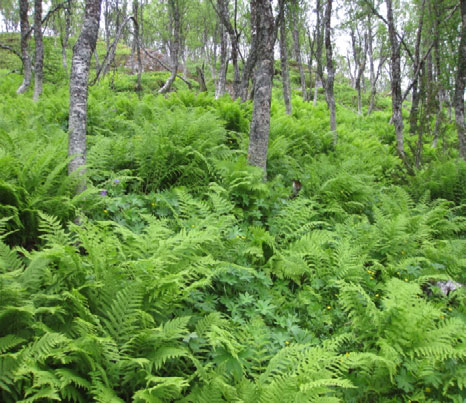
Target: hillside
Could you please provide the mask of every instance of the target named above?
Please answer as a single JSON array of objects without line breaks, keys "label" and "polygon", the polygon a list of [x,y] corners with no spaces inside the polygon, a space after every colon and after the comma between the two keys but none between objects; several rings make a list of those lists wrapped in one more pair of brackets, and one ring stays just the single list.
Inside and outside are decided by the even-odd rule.
[{"label": "hillside", "polygon": [[[465,354],[465,287],[443,294],[438,282],[466,283],[466,162],[457,158],[455,125],[447,119],[437,148],[432,147],[432,133],[425,133],[421,168],[409,176],[396,154],[390,99],[379,95],[375,112],[367,114],[368,94],[364,94],[364,115],[357,115],[357,94],[341,76],[336,85],[338,144],[334,146],[323,92],[315,106],[299,97],[297,68],[292,68],[293,114],[286,115],[278,78],[273,93],[266,182],[260,169],[246,164],[252,103],[233,101],[228,95],[216,100],[210,79],[207,94],[189,90],[179,79],[168,96],[156,95],[169,73],[157,72],[142,74],[142,92],[136,93],[136,78],[121,65],[90,89],[87,135],[87,190],[75,196],[76,176],[67,176],[68,85],[66,72],[60,66],[59,51],[49,41],[43,97],[34,104],[30,90],[21,96],[15,92],[22,79],[14,60],[0,57],[0,268],[0,400],[4,402],[62,401],[91,402],[300,402],[323,401],[364,402],[463,402],[466,375]],[[414,162],[417,136],[406,136],[408,158]],[[293,179],[301,182],[301,192],[292,197]],[[195,66],[189,66],[191,80],[195,82]]]}]

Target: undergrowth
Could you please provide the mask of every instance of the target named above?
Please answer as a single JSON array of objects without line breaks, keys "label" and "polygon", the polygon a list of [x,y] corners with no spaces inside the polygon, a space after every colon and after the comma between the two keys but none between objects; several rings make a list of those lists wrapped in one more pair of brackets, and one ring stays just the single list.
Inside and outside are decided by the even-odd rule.
[{"label": "undergrowth", "polygon": [[[46,86],[47,96],[37,103],[14,93],[20,78],[12,73],[0,81],[0,90],[4,95],[0,106],[0,400],[6,402],[63,401],[86,402],[300,402],[329,401],[362,402],[447,401],[462,402],[466,376],[465,354],[465,288],[461,288],[444,296],[436,285],[436,281],[466,282],[465,164],[439,150],[426,151],[424,167],[408,178],[394,153],[389,111],[382,108],[370,116],[357,116],[351,109],[351,89],[339,88],[342,101],[338,108],[339,143],[333,146],[325,103],[319,101],[316,107],[295,97],[292,116],[286,115],[276,92],[273,101],[267,182],[263,181],[261,171],[247,165],[248,131],[251,105],[182,90],[164,97],[152,93],[150,76],[143,97],[134,95],[130,78],[110,77],[90,90],[88,133],[87,191],[74,197],[75,179],[66,175],[67,89]],[[303,183],[299,197],[290,197],[292,179]],[[453,133],[446,131],[443,138],[453,142]],[[79,215],[81,226],[72,222]]]}]

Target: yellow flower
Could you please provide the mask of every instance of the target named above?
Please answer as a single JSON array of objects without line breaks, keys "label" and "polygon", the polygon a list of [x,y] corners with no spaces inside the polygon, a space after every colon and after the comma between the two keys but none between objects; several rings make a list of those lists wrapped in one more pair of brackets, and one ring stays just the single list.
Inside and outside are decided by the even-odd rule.
[{"label": "yellow flower", "polygon": [[404,281],[407,282],[409,281],[408,278],[405,278]]},{"label": "yellow flower", "polygon": [[448,307],[448,310],[450,311],[454,310],[450,307]]},{"label": "yellow flower", "polygon": [[285,341],[285,345],[289,345],[291,343],[289,341]]},{"label": "yellow flower", "polygon": [[426,393],[430,393],[431,391],[432,390],[428,387],[426,387],[425,390]]},{"label": "yellow flower", "polygon": [[156,206],[156,203],[153,202],[152,204],[151,202],[151,206],[154,207]]},{"label": "yellow flower", "polygon": [[103,211],[106,215],[108,212],[108,210],[104,209]]},{"label": "yellow flower", "polygon": [[350,354],[349,352],[346,352],[345,355],[346,356],[348,357]]},{"label": "yellow flower", "polygon": [[374,277],[372,276],[369,278],[372,280],[374,280]]},{"label": "yellow flower", "polygon": [[376,294],[375,297],[378,298],[379,296],[379,294]]},{"label": "yellow flower", "polygon": [[327,305],[327,309],[330,310],[331,308],[330,304],[328,307]]}]

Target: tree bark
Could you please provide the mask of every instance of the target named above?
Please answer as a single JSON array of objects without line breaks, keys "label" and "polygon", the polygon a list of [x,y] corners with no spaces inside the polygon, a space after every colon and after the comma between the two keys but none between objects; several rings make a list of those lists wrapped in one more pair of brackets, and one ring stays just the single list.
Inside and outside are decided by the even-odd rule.
[{"label": "tree bark", "polygon": [[227,50],[227,33],[223,25],[220,22],[220,70],[218,74],[218,77],[215,94],[215,98],[217,99],[221,97],[225,94],[226,76],[228,67]]},{"label": "tree bark", "polygon": [[264,170],[264,175],[266,178],[266,168],[268,144],[270,125],[270,114],[272,82],[274,70],[274,45],[276,37],[275,23],[273,15],[271,2],[268,0],[251,0],[251,9],[255,7],[255,12],[257,16],[255,29],[257,37],[257,66],[255,71],[253,111],[250,132],[250,137],[248,153],[248,160],[249,164],[257,166]]},{"label": "tree bark", "polygon": [[44,51],[43,47],[42,24],[42,0],[34,0],[34,29],[35,51],[35,57],[34,90],[33,99],[36,103],[38,101],[42,92],[43,84],[43,61]]},{"label": "tree bark", "polygon": [[249,86],[249,82],[253,72],[255,66],[257,61],[257,35],[254,30],[255,22],[257,16],[255,14],[255,9],[251,7],[251,19],[250,17],[251,25],[251,45],[247,60],[244,66],[240,87],[240,93],[241,101],[244,102],[248,99]]},{"label": "tree bark", "polygon": [[414,73],[412,89],[412,102],[409,119],[410,125],[410,133],[412,134],[416,133],[417,129],[418,113],[419,106],[420,96],[418,89],[419,79],[419,75],[415,73],[422,68],[420,58],[420,52],[422,33],[424,18],[425,0],[423,0],[422,3],[419,17],[419,21],[416,36],[413,69]]},{"label": "tree bark", "polygon": [[356,76],[355,84],[358,95],[358,114],[361,115],[362,113],[362,104],[361,87],[361,83],[366,65],[366,60],[368,48],[368,37],[369,36],[365,35],[364,40],[364,45],[363,54],[358,57],[357,75]]},{"label": "tree bark", "polygon": [[284,13],[280,25],[280,39],[279,43],[280,47],[281,69],[282,76],[283,94],[286,111],[287,114],[291,115],[292,111],[291,100],[291,92],[289,72],[288,63],[288,58],[286,44],[286,36],[285,17]]},{"label": "tree bark", "polygon": [[[236,29],[236,21],[235,23],[235,27],[231,24],[228,9],[228,4],[227,0],[217,0],[217,6],[215,9],[219,18],[221,22],[225,28],[230,38],[231,46],[231,59],[234,69],[233,96],[234,100],[240,95],[241,80],[238,62],[239,46],[239,35]],[[236,20],[236,11],[235,13],[235,22]],[[235,12],[236,10],[236,2],[235,4]]]},{"label": "tree bark", "polygon": [[461,0],[461,28],[460,45],[458,51],[458,60],[456,81],[455,90],[455,115],[457,131],[459,143],[459,153],[462,158],[466,160],[466,134],[464,106],[464,99],[466,80],[466,0]]},{"label": "tree bark", "polygon": [[65,70],[68,70],[67,57],[66,52],[70,35],[71,27],[71,11],[72,13],[71,4],[71,0],[67,0],[65,8],[64,7],[65,13],[65,30],[64,34],[62,34],[60,38],[62,51],[62,64]]},{"label": "tree bark", "polygon": [[[317,19],[316,28],[316,59],[317,65],[316,70],[316,74],[320,80],[322,85],[325,87],[325,83],[323,71],[322,57],[323,35],[321,24],[321,0],[317,0],[316,5],[316,21]],[[317,85],[317,79],[316,81],[313,104],[315,107],[317,103],[318,88]]]},{"label": "tree bark", "polygon": [[331,22],[332,4],[333,0],[327,0],[327,5],[325,15],[325,36],[326,58],[327,78],[325,87],[326,93],[327,102],[330,112],[330,128],[333,133],[333,140],[334,146],[337,142],[336,109],[334,94],[334,85],[335,69],[333,64],[331,36]]},{"label": "tree bark", "polygon": [[[89,70],[91,58],[96,45],[99,27],[101,6],[101,0],[86,0],[85,7],[85,13],[81,32],[73,48],[73,53],[70,80],[69,134],[68,155],[74,157],[68,166],[68,170],[69,174],[83,167],[86,161],[86,137],[87,115],[88,85]],[[86,187],[85,179],[81,179],[77,189],[77,193],[81,193]],[[82,176],[83,171],[79,172]]]},{"label": "tree bark", "polygon": [[18,94],[24,93],[30,85],[31,81],[32,73],[32,69],[31,62],[28,49],[28,43],[30,32],[28,16],[28,0],[20,0],[20,18],[21,40],[21,51],[23,66],[23,82],[17,90]]},{"label": "tree bark", "polygon": [[312,91],[313,87],[313,74],[312,70],[313,60],[314,48],[315,44],[315,40],[312,40],[310,32],[308,28],[307,33],[309,49],[308,65],[309,79],[309,89],[307,97],[307,101],[311,100]]},{"label": "tree bark", "polygon": [[406,167],[409,168],[404,149],[403,129],[402,108],[402,102],[403,100],[401,88],[401,47],[397,36],[395,24],[393,16],[392,0],[386,0],[387,12],[387,18],[390,42],[391,46],[391,80],[392,102],[392,121],[395,127],[396,141],[396,148],[398,155]]},{"label": "tree bark", "polygon": [[133,31],[134,39],[134,44],[137,60],[137,90],[139,94],[142,89],[141,83],[142,65],[140,46],[139,17],[138,19],[139,4],[139,0],[133,0],[133,19],[134,33]]},{"label": "tree bark", "polygon": [[177,75],[178,65],[179,61],[180,39],[181,28],[180,13],[179,0],[169,0],[168,5],[169,3],[170,12],[173,23],[173,36],[171,46],[171,61],[172,59],[171,75],[163,86],[158,92],[162,94],[169,91]]},{"label": "tree bark", "polygon": [[300,75],[300,79],[302,95],[304,102],[307,98],[306,89],[306,85],[303,65],[301,55],[301,49],[299,37],[299,31],[297,14],[298,12],[298,5],[297,0],[293,0],[292,6],[290,12],[291,10],[292,22],[292,34],[296,61],[298,65]]}]

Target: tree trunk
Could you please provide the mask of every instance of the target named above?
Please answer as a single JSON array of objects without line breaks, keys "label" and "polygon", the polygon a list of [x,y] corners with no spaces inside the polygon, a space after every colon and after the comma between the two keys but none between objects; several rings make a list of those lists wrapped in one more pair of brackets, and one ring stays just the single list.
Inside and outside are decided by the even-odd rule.
[{"label": "tree trunk", "polygon": [[[316,5],[316,43],[316,61],[317,63],[316,74],[321,82],[321,83],[325,88],[325,82],[323,73],[322,56],[323,36],[321,24],[320,22],[321,18],[321,0],[317,0]],[[317,103],[318,88],[317,87],[317,79],[316,81],[313,104],[315,107]]]},{"label": "tree trunk", "polygon": [[313,85],[313,72],[312,74],[313,57],[315,41],[311,39],[311,35],[309,30],[308,28],[307,32],[309,48],[308,66],[309,78],[309,88],[307,101],[309,101],[310,103],[312,93]]},{"label": "tree trunk", "polygon": [[372,21],[369,15],[368,18],[368,46],[369,66],[369,70],[371,90],[369,106],[368,110],[368,114],[370,114],[374,108],[376,91],[375,74],[374,56],[373,47],[373,39],[374,37],[372,33]]},{"label": "tree trunk", "polygon": [[28,47],[28,42],[30,33],[28,15],[28,0],[20,0],[20,13],[21,41],[21,51],[23,66],[23,76],[24,74],[23,82],[17,90],[18,94],[24,93],[30,85],[31,81],[32,71],[31,61],[29,56]]},{"label": "tree trunk", "polygon": [[255,12],[257,16],[255,29],[257,37],[257,66],[255,71],[253,111],[250,132],[250,137],[248,153],[248,160],[249,164],[257,166],[263,169],[266,178],[266,170],[267,154],[270,124],[270,115],[272,82],[274,70],[274,46],[276,34],[275,29],[275,23],[272,10],[272,5],[269,0],[251,0],[251,9],[255,7]]},{"label": "tree trunk", "polygon": [[461,29],[460,46],[458,52],[458,61],[456,81],[455,92],[455,114],[459,145],[459,153],[462,158],[466,160],[466,134],[464,106],[464,97],[466,81],[466,0],[461,0]]},{"label": "tree trunk", "polygon": [[283,94],[286,111],[286,113],[290,115],[292,111],[291,100],[291,93],[289,73],[288,64],[288,60],[286,44],[286,34],[285,19],[284,14],[280,23],[280,43],[279,41],[280,48],[281,66],[282,74]]},{"label": "tree trunk", "polygon": [[34,90],[33,99],[36,103],[38,101],[42,92],[43,82],[43,61],[44,51],[43,47],[42,26],[42,0],[34,0],[34,29],[35,51],[35,71]]},{"label": "tree trunk", "polygon": [[361,115],[362,113],[362,107],[361,84],[361,80],[362,80],[366,64],[366,57],[368,49],[368,37],[369,36],[365,35],[364,42],[364,47],[362,57],[360,54],[358,58],[359,59],[359,63],[357,67],[357,74],[355,82],[356,89],[358,94],[358,114]]},{"label": "tree trunk", "polygon": [[395,24],[393,16],[392,0],[386,0],[387,12],[387,18],[390,42],[391,46],[391,80],[392,102],[392,121],[395,127],[396,141],[396,148],[398,155],[407,168],[408,165],[404,149],[403,129],[402,108],[402,100],[403,100],[401,88],[401,47],[398,41]]},{"label": "tree trunk", "polygon": [[291,8],[292,22],[292,34],[296,61],[298,65],[300,76],[300,80],[303,99],[305,101],[307,97],[306,90],[306,84],[305,79],[304,70],[301,57],[301,50],[299,36],[299,31],[297,15],[298,11],[298,5],[297,0],[293,0],[293,3]]},{"label": "tree trunk", "polygon": [[180,17],[179,0],[169,0],[169,5],[171,13],[170,17],[173,21],[173,37],[171,45],[171,54],[172,64],[171,75],[163,86],[158,92],[162,94],[169,91],[177,75],[178,65],[179,61],[180,39],[181,25],[180,21]]},{"label": "tree trunk", "polygon": [[334,94],[334,85],[335,69],[333,64],[331,36],[331,22],[332,4],[333,0],[327,0],[327,5],[325,15],[325,36],[326,58],[327,78],[326,85],[325,85],[327,102],[330,112],[330,128],[333,133],[333,140],[334,146],[337,142],[336,109]]},{"label": "tree trunk", "polygon": [[142,89],[141,83],[142,65],[141,55],[140,48],[140,44],[139,21],[138,15],[139,7],[139,0],[133,0],[133,14],[134,36],[134,45],[136,54],[137,62],[137,86],[136,90],[137,90],[139,94]]},{"label": "tree trunk", "polygon": [[[217,0],[217,4],[216,11],[221,22],[224,26],[230,38],[231,46],[231,59],[234,69],[233,96],[235,100],[240,94],[241,79],[240,74],[238,62],[239,46],[238,39],[239,41],[239,35],[236,29],[236,21],[235,23],[235,27],[231,24],[228,9],[228,4],[226,0]],[[236,2],[235,4],[235,22],[236,20]]]},{"label": "tree trunk", "polygon": [[217,99],[221,97],[225,94],[226,76],[228,67],[227,50],[227,32],[222,23],[220,23],[220,69],[217,82],[215,94],[215,98]]},{"label": "tree trunk", "polygon": [[410,133],[412,134],[416,133],[417,129],[418,113],[420,97],[418,90],[419,76],[420,75],[415,73],[421,68],[420,53],[421,42],[424,17],[425,4],[425,0],[423,0],[422,3],[420,13],[418,26],[416,35],[415,50],[413,68],[414,74],[412,90],[412,104],[410,112],[409,120],[410,124]]},{"label": "tree trunk", "polygon": [[68,71],[67,57],[66,52],[70,35],[71,25],[71,0],[67,0],[65,8],[65,31],[64,36],[63,34],[61,38],[62,58],[62,64],[64,69]]},{"label": "tree trunk", "polygon": [[205,82],[204,71],[204,64],[202,69],[198,66],[196,67],[197,77],[198,75],[198,80],[200,87],[200,91],[203,92],[207,92],[208,90]]},{"label": "tree trunk", "polygon": [[[99,27],[101,4],[101,0],[86,0],[85,7],[85,13],[81,32],[73,48],[73,53],[70,80],[69,134],[68,155],[75,158],[68,164],[68,171],[70,174],[83,167],[86,161],[86,134],[87,116],[88,82],[89,72],[91,57],[96,45]],[[77,192],[80,193],[86,188],[85,179],[83,179],[77,188]],[[79,172],[82,176],[83,171]]]},{"label": "tree trunk", "polygon": [[257,61],[257,36],[253,29],[256,20],[255,9],[251,7],[251,19],[250,17],[251,25],[251,45],[248,57],[245,64],[241,81],[240,89],[240,93],[241,101],[244,102],[248,99],[249,86],[249,82],[253,72],[255,66]]}]

